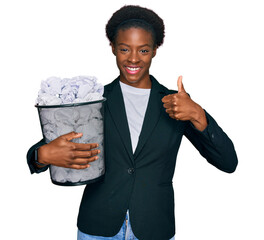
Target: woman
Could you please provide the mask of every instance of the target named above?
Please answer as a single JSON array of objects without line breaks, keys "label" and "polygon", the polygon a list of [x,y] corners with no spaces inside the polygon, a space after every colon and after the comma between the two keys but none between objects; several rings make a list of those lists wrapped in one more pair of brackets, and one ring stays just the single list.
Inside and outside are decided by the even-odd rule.
[{"label": "woman", "polygon": [[[182,84],[182,76],[178,80],[178,92],[170,90],[160,84],[154,77],[149,74],[152,58],[156,55],[158,47],[163,44],[164,32],[164,25],[162,19],[151,10],[137,6],[125,6],[113,14],[106,27],[106,32],[121,75],[111,83],[105,86],[105,91],[104,95],[107,99],[105,106],[105,158],[106,172],[103,180],[87,185],[84,192],[78,216],[78,240],[95,239],[118,239],[163,240],[174,239],[175,230],[174,209],[174,196],[172,182],[177,155],[183,134],[187,137],[203,156],[212,164],[221,170],[230,173],[236,170],[237,158],[232,142],[217,124],[213,118],[188,96]],[[68,133],[45,145],[42,141],[32,147],[28,153],[28,162],[32,173],[45,171],[49,164],[79,169],[89,167],[89,162],[94,161],[98,158],[97,144],[78,144],[71,142],[72,139],[80,137],[82,133]],[[33,152],[38,151],[38,158],[34,159]]]}]

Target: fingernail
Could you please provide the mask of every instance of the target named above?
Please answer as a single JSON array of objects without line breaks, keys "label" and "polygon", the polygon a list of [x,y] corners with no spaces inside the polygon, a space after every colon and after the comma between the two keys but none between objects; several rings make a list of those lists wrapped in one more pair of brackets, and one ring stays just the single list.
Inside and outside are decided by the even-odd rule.
[{"label": "fingernail", "polygon": [[99,153],[102,151],[98,150],[98,154]]}]

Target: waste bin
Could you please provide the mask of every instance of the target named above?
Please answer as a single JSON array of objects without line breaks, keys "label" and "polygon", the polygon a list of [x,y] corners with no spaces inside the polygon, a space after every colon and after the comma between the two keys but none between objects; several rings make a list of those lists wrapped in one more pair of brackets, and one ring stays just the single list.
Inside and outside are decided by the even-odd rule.
[{"label": "waste bin", "polygon": [[99,159],[90,163],[90,167],[85,169],[75,169],[59,167],[50,164],[50,173],[51,181],[55,184],[65,186],[73,186],[91,183],[102,178],[105,172],[104,157],[104,103],[106,99],[104,98],[97,101],[78,103],[57,105],[35,105],[38,110],[42,131],[46,144],[62,135],[74,131],[80,133],[84,133],[82,137],[71,141],[78,143],[98,143],[100,151],[98,155]]}]

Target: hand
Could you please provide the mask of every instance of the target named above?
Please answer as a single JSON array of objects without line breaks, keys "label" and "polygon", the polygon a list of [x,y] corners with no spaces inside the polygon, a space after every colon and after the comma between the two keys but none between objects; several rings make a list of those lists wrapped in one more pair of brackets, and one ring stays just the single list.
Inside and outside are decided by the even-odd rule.
[{"label": "hand", "polygon": [[71,133],[66,134],[59,137],[47,144],[42,146],[38,150],[38,161],[43,164],[50,164],[61,167],[77,169],[84,169],[90,167],[89,163],[98,159],[97,153],[100,153],[100,150],[96,149],[99,145],[96,143],[87,144],[70,142],[73,139],[80,138],[82,135],[82,133],[71,132]]},{"label": "hand", "polygon": [[162,98],[163,105],[170,117],[177,120],[186,121],[191,121],[196,128],[201,131],[205,129],[207,125],[207,122],[204,110],[196,103],[192,100],[186,92],[183,85],[182,80],[182,76],[179,76],[177,83],[178,89],[178,93],[168,95]]}]

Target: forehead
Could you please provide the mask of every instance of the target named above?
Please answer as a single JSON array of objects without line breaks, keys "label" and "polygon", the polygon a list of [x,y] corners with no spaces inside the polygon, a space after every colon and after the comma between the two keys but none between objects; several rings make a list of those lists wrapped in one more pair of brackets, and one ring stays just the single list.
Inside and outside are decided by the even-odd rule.
[{"label": "forehead", "polygon": [[146,29],[132,27],[131,28],[125,29],[120,29],[117,34],[116,39],[116,44],[120,44],[135,45],[143,45],[147,44],[152,46],[153,44],[153,38],[151,32],[144,30]]}]

